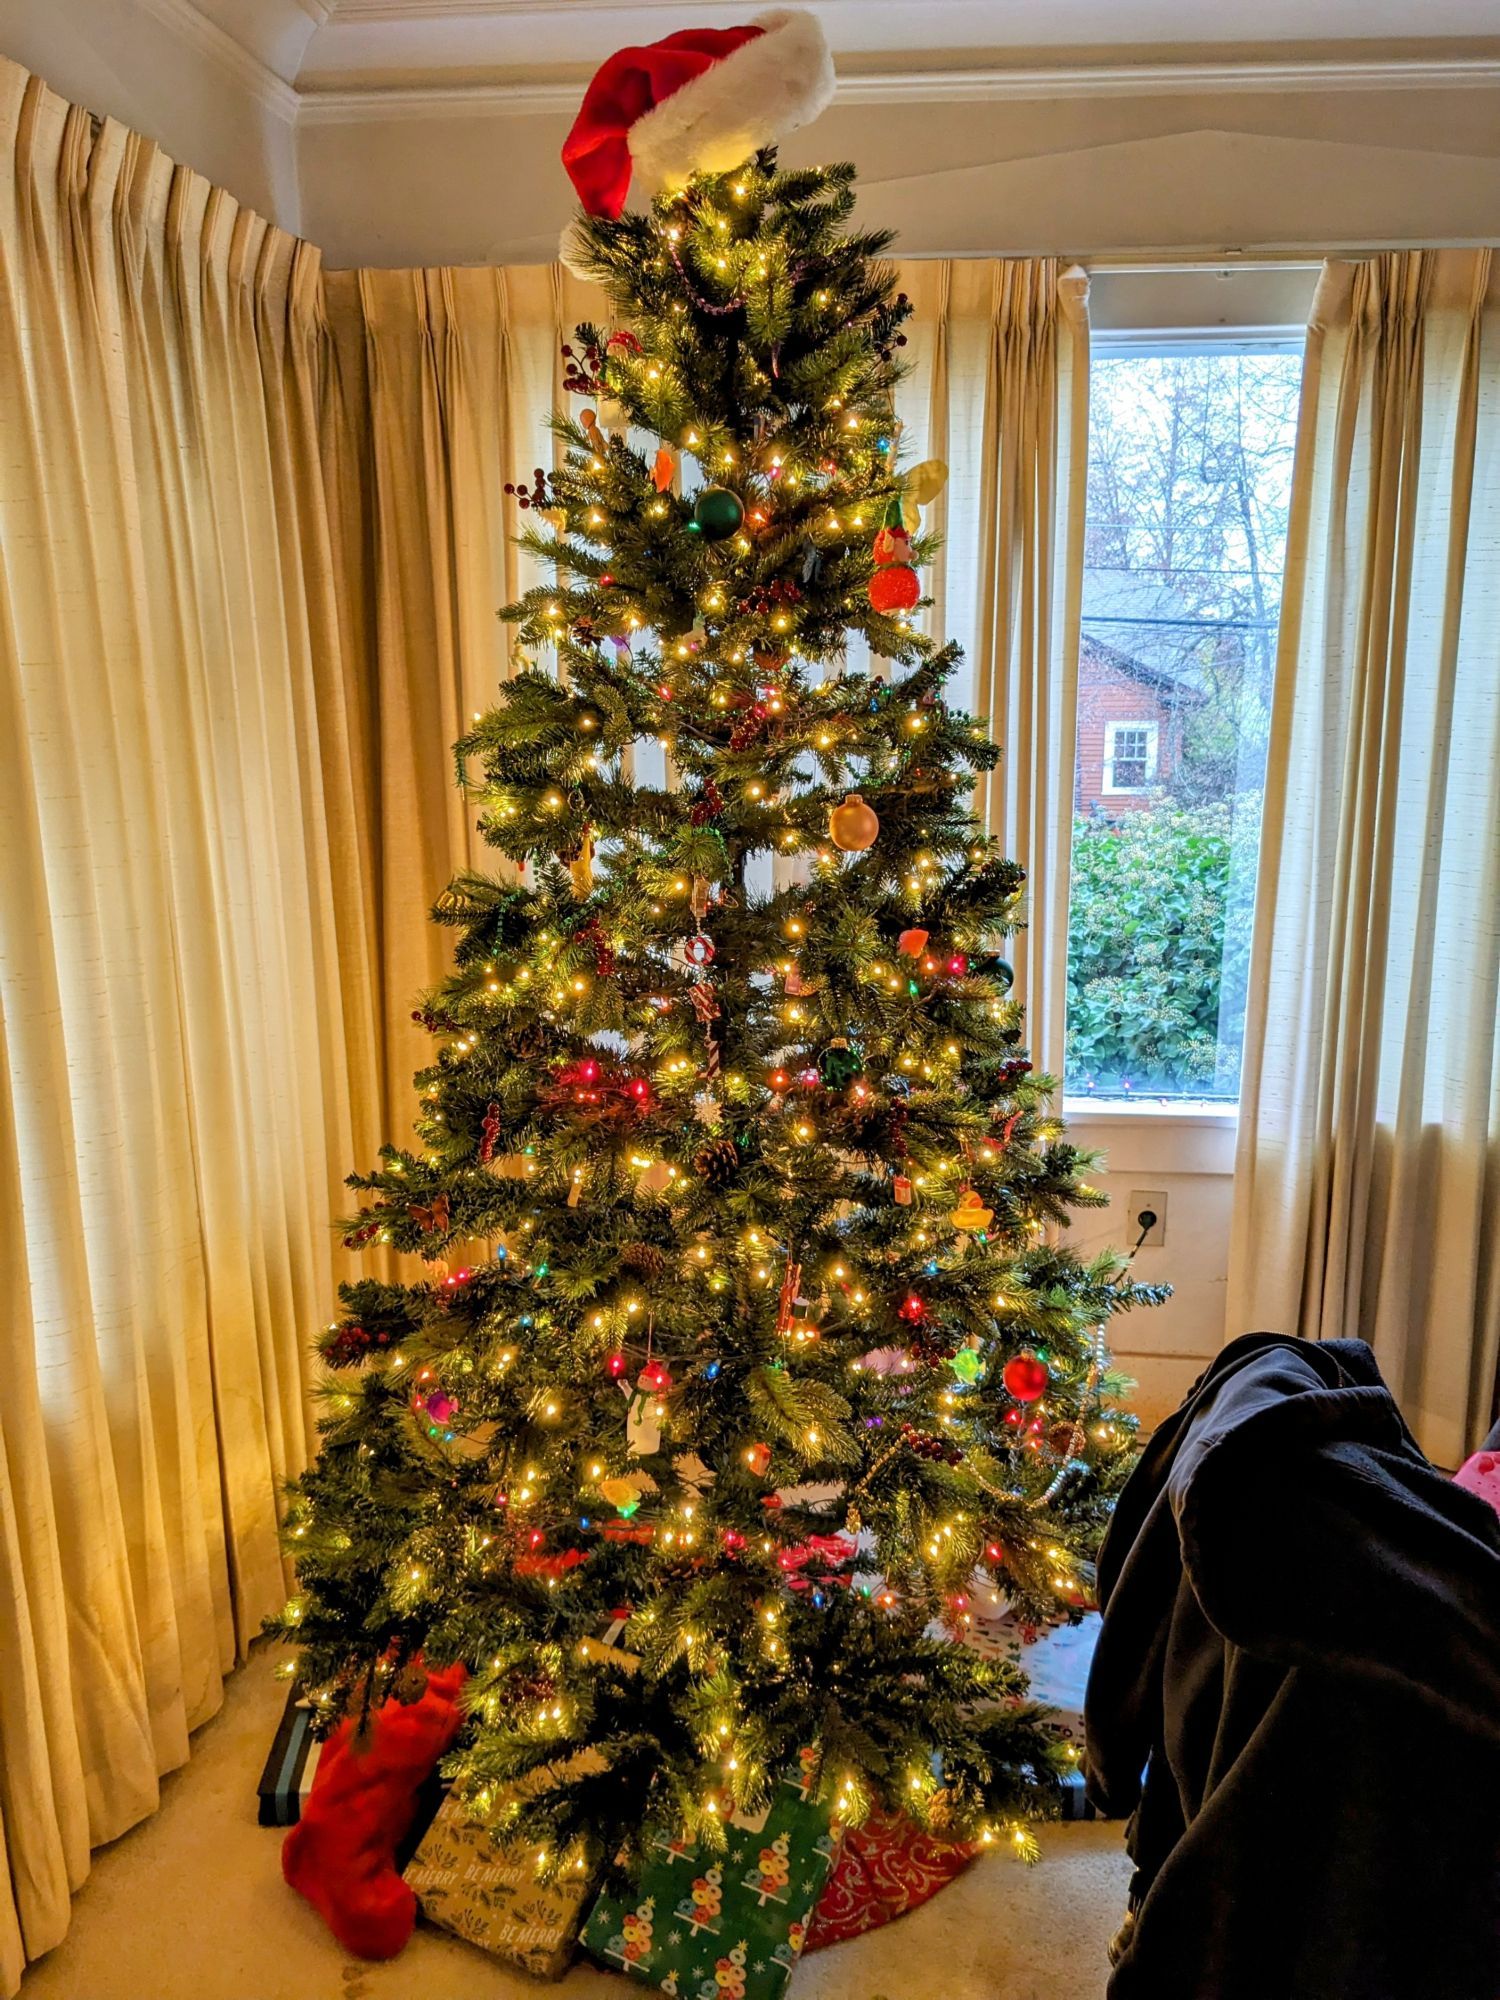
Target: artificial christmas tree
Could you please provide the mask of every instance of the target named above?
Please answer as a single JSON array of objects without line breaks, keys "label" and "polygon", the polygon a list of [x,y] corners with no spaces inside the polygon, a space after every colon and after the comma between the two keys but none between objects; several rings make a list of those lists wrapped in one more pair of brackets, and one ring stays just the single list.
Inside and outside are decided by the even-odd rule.
[{"label": "artificial christmas tree", "polygon": [[[1024,878],[970,815],[971,776],[998,759],[985,730],[945,698],[960,657],[869,587],[932,556],[918,519],[942,468],[901,469],[894,406],[907,306],[879,259],[887,239],[851,228],[852,168],[782,172],[768,148],[727,173],[700,173],[638,215],[582,217],[569,252],[601,282],[614,320],[567,349],[569,387],[588,404],[556,421],[560,464],[529,490],[526,544],[558,578],[513,606],[515,673],[457,750],[499,871],[456,879],[434,912],[457,935],[452,977],[422,1004],[440,1047],[419,1078],[418,1144],[386,1148],[346,1234],[429,1260],[425,1280],[352,1285],[322,1351],[333,1370],[320,1459],[294,1489],[287,1527],[300,1585],[280,1625],[324,1714],[365,1707],[422,1660],[466,1663],[469,1723],[447,1766],[475,1814],[537,1843],[539,1869],[583,1872],[664,1839],[723,1855],[729,1818],[763,1811],[789,1758],[816,1743],[824,1810],[850,1824],[879,1802],[951,1837],[1031,1843],[1028,1819],[1055,1801],[1053,1750],[1015,1667],[962,1644],[975,1574],[1035,1619],[1087,1603],[1091,1557],[1132,1450],[1102,1346],[1108,1316],[1151,1297],[1111,1254],[1082,1263],[1055,1239],[1073,1207],[1099,1203],[1030,1063],[1002,944],[1021,919]],[[566,1784],[546,1777],[584,1748],[596,1754]],[[636,772],[647,745],[666,752],[661,781]],[[598,1637],[621,1614],[623,1646]]]}]

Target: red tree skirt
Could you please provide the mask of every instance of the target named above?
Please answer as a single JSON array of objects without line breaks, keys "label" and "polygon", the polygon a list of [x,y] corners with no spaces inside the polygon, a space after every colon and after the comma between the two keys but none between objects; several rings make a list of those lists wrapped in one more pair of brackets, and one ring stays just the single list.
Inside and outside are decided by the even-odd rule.
[{"label": "red tree skirt", "polygon": [[814,1914],[804,1950],[809,1952],[865,1934],[924,1904],[962,1872],[980,1850],[976,1845],[940,1841],[903,1816],[875,1811],[863,1827],[846,1833],[831,1877]]}]

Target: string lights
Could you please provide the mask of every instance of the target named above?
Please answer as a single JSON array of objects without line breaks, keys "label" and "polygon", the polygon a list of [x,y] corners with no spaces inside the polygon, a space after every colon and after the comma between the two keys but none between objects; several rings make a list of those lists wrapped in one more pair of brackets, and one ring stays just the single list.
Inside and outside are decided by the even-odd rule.
[{"label": "string lights", "polygon": [[[1040,1619],[1086,1602],[1102,1486],[1132,1447],[1096,1330],[1127,1297],[1117,1263],[1071,1256],[1057,1226],[1091,1187],[1024,1052],[1025,1023],[997,954],[1024,912],[1025,875],[997,854],[966,803],[999,751],[958,702],[958,650],[871,607],[872,537],[906,493],[894,404],[906,303],[847,236],[847,170],[782,174],[767,155],[586,232],[618,329],[580,328],[567,379],[595,414],[560,425],[558,463],[527,494],[525,548],[546,579],[508,608],[513,671],[458,746],[494,871],[461,876],[438,901],[453,968],[422,1006],[435,1049],[419,1078],[416,1138],[358,1177],[348,1247],[396,1251],[350,1285],[322,1349],[335,1376],[320,1460],[299,1487],[288,1532],[300,1586],[285,1616],[316,1699],[336,1703],[381,1661],[449,1641],[472,1652],[481,1708],[454,1761],[460,1791],[484,1799],[528,1732],[562,1754],[675,1717],[656,1743],[650,1808],[717,1818],[770,1792],[767,1717],[844,1703],[849,1742],[890,1740],[889,1756],[843,1755],[819,1783],[838,1819],[855,1825],[881,1800],[964,1836],[1031,1851],[1015,1809],[1046,1749],[1029,1718],[1008,1721],[1014,1670],[925,1635],[968,1631],[996,1596]],[[552,1787],[538,1866],[601,1838]],[[640,1840],[637,1796],[609,1836]],[[859,809],[859,845],[832,818]]]}]

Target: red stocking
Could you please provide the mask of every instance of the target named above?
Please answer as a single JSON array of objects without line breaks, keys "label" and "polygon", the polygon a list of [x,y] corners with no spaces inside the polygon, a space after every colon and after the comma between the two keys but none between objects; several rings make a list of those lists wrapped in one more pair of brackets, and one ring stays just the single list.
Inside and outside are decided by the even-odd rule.
[{"label": "red stocking", "polygon": [[370,1741],[359,1751],[351,1747],[352,1722],[344,1721],[325,1746],[303,1815],[283,1845],[283,1873],[288,1883],[315,1906],[341,1944],[353,1954],[370,1959],[389,1959],[403,1948],[415,1923],[416,1898],[394,1868],[395,1851],[412,1822],[418,1790],[457,1736],[463,1718],[456,1699],[467,1671],[461,1663],[430,1673],[423,1696],[410,1706],[388,1699],[375,1714]]}]

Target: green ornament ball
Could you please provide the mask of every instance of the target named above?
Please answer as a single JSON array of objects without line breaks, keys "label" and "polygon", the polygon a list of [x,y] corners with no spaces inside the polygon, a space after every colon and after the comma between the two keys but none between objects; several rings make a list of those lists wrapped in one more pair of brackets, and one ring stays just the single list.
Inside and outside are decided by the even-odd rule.
[{"label": "green ornament ball", "polygon": [[701,490],[694,502],[693,523],[708,541],[721,541],[736,533],[744,520],[744,508],[739,496],[729,489],[721,486],[710,486]]},{"label": "green ornament ball", "polygon": [[818,1059],[818,1072],[825,1086],[837,1088],[853,1083],[862,1073],[864,1065],[862,1050],[858,1046],[840,1038],[823,1051]]}]

